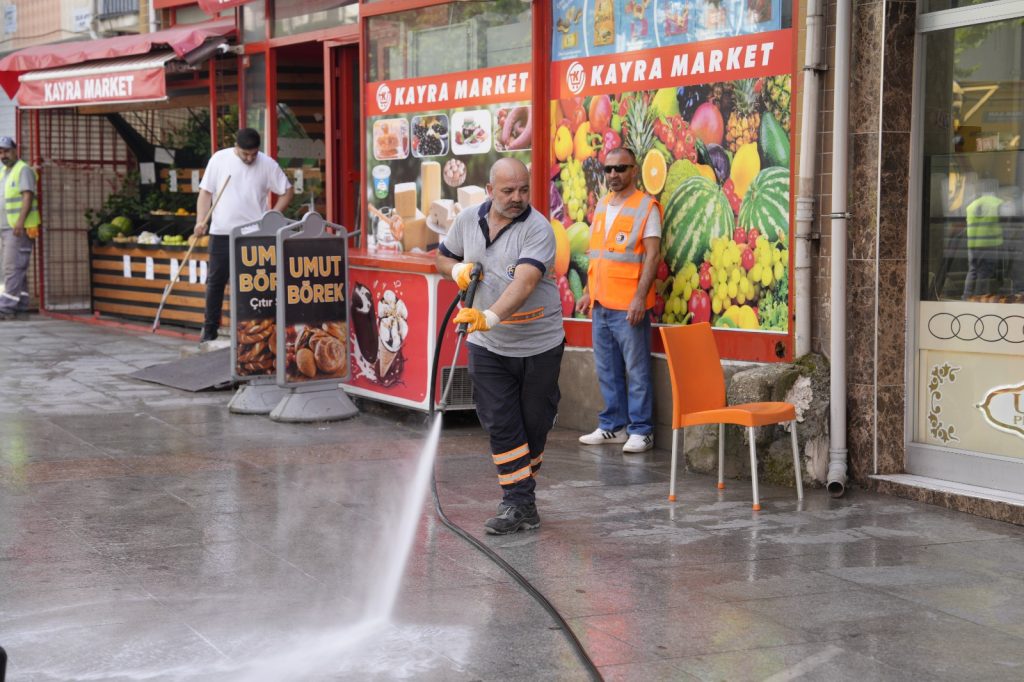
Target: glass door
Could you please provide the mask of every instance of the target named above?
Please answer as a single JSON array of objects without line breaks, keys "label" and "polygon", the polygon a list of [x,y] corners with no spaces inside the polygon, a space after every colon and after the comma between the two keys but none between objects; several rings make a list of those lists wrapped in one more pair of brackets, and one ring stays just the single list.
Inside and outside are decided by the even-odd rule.
[{"label": "glass door", "polygon": [[[920,165],[920,221],[917,227],[920,249],[915,359],[916,373],[912,441],[908,450],[908,472],[1024,494],[1024,144],[1024,19],[1017,17],[988,22],[974,15],[976,23],[945,27],[925,19],[920,25],[936,27],[921,34],[921,96],[918,101]],[[1024,2],[1017,10],[1024,16]]]}]

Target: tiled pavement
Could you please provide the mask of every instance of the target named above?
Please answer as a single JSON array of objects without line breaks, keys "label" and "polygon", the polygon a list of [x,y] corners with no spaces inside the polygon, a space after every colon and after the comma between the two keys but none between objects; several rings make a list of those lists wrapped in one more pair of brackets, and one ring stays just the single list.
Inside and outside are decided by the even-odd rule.
[{"label": "tiled pavement", "polygon": [[[586,680],[586,675],[546,613],[502,573],[425,511],[393,619],[370,629],[358,619],[381,574],[380,563],[426,433],[423,416],[373,407],[348,423],[281,425],[262,417],[228,415],[229,392],[189,394],[125,378],[134,369],[176,358],[186,342],[35,317],[0,326],[0,643],[10,653],[9,680]],[[480,528],[499,497],[480,427],[464,417],[450,419],[443,433],[437,470],[441,500],[452,519],[483,539],[533,582],[564,615],[607,680],[1024,680],[1024,529],[860,490],[853,485],[840,501],[811,488],[800,507],[792,490],[764,488],[762,513],[749,510],[749,483],[733,480],[722,494],[708,477],[685,475],[676,505],[667,504],[667,452],[625,457],[612,446],[581,448],[573,431],[553,431],[540,478],[541,530],[501,538],[485,537]]]}]

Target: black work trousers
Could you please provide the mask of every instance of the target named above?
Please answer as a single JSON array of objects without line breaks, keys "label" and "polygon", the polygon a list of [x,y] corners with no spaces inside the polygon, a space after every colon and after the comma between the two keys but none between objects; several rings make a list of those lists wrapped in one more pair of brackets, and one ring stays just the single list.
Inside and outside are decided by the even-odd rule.
[{"label": "black work trousers", "polygon": [[205,300],[204,330],[215,331],[220,327],[225,288],[230,275],[230,237],[226,235],[211,235],[209,240],[208,261],[208,269],[206,285]]},{"label": "black work trousers", "polygon": [[497,468],[499,484],[503,492],[503,503],[514,507],[535,503],[535,475],[542,463],[547,436],[554,423],[560,396],[558,382],[564,342],[552,349],[529,357],[510,357],[500,355],[473,343],[469,344],[469,371],[473,383],[476,409],[482,425],[489,434],[493,461]]}]

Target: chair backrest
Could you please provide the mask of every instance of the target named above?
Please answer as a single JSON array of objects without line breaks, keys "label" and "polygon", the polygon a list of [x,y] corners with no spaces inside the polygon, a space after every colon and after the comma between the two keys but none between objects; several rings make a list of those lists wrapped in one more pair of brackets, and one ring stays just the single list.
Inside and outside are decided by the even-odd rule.
[{"label": "chair backrest", "polygon": [[710,324],[701,323],[693,325],[669,326],[659,328],[667,356],[673,392],[673,428],[677,428],[678,415],[725,407],[727,403],[724,375]]}]

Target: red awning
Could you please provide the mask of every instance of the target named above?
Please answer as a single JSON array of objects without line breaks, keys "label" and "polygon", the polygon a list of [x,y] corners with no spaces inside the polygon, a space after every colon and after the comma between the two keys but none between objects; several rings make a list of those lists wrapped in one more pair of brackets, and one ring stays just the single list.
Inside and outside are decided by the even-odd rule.
[{"label": "red awning", "polygon": [[169,47],[179,57],[183,57],[210,39],[230,35],[235,31],[235,20],[230,18],[197,24],[177,27],[155,32],[120,36],[102,39],[49,44],[30,47],[12,53],[0,60],[0,84],[10,97],[16,96],[19,76],[28,72],[56,68],[88,62],[147,54],[157,48]]},{"label": "red awning", "polygon": [[97,61],[76,66],[32,71],[21,76],[21,84],[17,92],[18,106],[24,109],[65,107],[104,103],[133,103],[163,101],[167,99],[165,65],[177,56],[173,51],[163,51],[150,54]]}]

